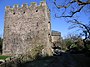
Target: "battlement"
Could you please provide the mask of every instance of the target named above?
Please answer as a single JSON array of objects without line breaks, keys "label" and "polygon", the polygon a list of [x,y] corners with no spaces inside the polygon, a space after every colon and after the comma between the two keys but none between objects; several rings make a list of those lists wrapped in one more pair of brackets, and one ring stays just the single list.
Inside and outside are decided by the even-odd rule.
[{"label": "battlement", "polygon": [[20,5],[16,4],[12,7],[15,8],[19,8],[19,6]]},{"label": "battlement", "polygon": [[30,6],[27,4],[23,4],[20,6],[17,4],[16,3],[13,7],[7,6],[6,8],[5,17],[4,34],[3,49],[3,55],[8,55],[12,56],[24,54],[24,55],[28,53],[29,51],[30,53],[28,54],[32,55],[34,53],[32,52],[34,48],[35,49],[37,50],[38,47],[36,46],[43,46],[40,52],[38,53],[42,53],[43,57],[45,55],[50,55],[48,56],[52,55],[51,46],[51,30],[50,26],[51,28],[50,23],[50,13],[48,9],[47,5],[45,1],[41,2],[40,2],[39,6],[37,3],[33,2],[30,5]]},{"label": "battlement", "polygon": [[40,7],[41,6],[42,7],[47,6],[45,1],[44,1],[40,2],[40,3],[38,6],[36,2],[31,2],[29,7],[28,4],[24,3],[26,4],[22,4],[21,7],[20,6],[20,5],[16,4],[12,7],[10,6],[6,6],[5,9],[7,10],[20,8],[26,8],[31,8],[32,6],[35,7]]}]

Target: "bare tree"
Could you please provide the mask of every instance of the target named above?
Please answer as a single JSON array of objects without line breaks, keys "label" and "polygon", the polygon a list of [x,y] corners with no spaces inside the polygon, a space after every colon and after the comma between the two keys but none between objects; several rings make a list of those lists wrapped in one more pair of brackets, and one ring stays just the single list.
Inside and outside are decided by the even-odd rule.
[{"label": "bare tree", "polygon": [[83,23],[75,19],[73,20],[69,20],[68,22],[72,24],[69,29],[72,29],[77,27],[82,30],[82,33],[80,35],[85,37],[83,40],[85,48],[87,48],[87,47],[86,43],[87,45],[86,40],[89,39],[90,39],[90,23],[86,24]]},{"label": "bare tree", "polygon": [[[59,10],[62,10],[61,12],[62,12],[60,16],[59,14],[55,14],[55,15],[57,18],[60,18],[63,17],[63,18],[69,18],[69,20],[67,22],[71,23],[71,26],[70,29],[76,28],[76,27],[80,29],[83,32],[79,34],[82,35],[85,37],[83,40],[85,48],[87,48],[87,46],[86,46],[86,41],[87,39],[90,39],[90,22],[88,24],[85,24],[77,19],[76,19],[76,17],[73,16],[76,16],[77,13],[80,13],[84,11],[84,13],[86,12],[86,13],[90,13],[90,0],[62,0],[63,4],[62,3],[58,3],[60,0],[54,0],[53,4],[54,3],[54,4]],[[80,14],[79,15],[80,16]],[[62,9],[63,9],[63,10]],[[74,18],[73,17],[74,17]]]},{"label": "bare tree", "polygon": [[[54,0],[54,3],[57,8],[60,9],[64,8],[64,10],[61,16],[58,16],[61,17],[73,17],[76,13],[81,12],[82,9],[83,11],[84,7],[86,7],[90,6],[90,0],[83,0],[85,1],[81,0],[61,0],[65,3],[63,4],[59,3],[61,4],[57,4],[57,0]],[[69,10],[69,13],[67,13],[68,11],[66,10]],[[88,9],[89,9],[89,8],[88,7]],[[86,11],[87,11],[87,10],[86,9]],[[58,17],[57,15],[56,16]]]}]

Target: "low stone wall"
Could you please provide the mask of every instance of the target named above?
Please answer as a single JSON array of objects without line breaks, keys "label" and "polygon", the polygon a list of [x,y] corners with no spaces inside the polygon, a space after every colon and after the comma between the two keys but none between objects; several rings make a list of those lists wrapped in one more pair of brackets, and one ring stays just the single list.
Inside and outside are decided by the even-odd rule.
[{"label": "low stone wall", "polygon": [[6,61],[2,63],[1,62],[0,67],[18,67],[18,66],[20,62],[18,59],[14,58],[15,59],[5,60]]}]

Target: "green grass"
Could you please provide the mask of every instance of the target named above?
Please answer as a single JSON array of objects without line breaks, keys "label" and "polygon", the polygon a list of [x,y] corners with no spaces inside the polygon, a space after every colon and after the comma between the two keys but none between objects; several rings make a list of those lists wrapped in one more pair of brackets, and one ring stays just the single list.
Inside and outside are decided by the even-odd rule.
[{"label": "green grass", "polygon": [[5,56],[1,55],[0,58],[0,60],[4,60],[9,57],[11,56]]}]

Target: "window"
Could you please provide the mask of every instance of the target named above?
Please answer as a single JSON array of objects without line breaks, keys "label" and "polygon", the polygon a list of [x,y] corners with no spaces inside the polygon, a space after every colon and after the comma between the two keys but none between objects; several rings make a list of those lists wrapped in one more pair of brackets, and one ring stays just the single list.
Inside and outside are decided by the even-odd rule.
[{"label": "window", "polygon": [[50,36],[50,32],[48,35]]},{"label": "window", "polygon": [[15,12],[13,12],[13,15],[15,15]]},{"label": "window", "polygon": [[50,22],[51,21],[47,22],[50,23]]},{"label": "window", "polygon": [[38,12],[38,10],[35,11]]},{"label": "window", "polygon": [[22,13],[25,14],[25,11]]},{"label": "window", "polygon": [[38,23],[37,21],[37,25],[38,27]]}]

